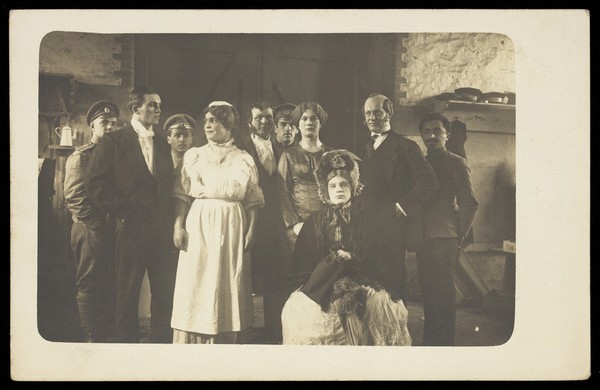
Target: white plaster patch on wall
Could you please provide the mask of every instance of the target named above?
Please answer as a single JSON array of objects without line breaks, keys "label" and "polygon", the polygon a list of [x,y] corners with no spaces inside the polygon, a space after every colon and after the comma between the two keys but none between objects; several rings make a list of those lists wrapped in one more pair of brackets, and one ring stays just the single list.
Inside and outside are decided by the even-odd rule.
[{"label": "white plaster patch on wall", "polygon": [[510,38],[502,34],[484,33],[411,33],[404,41],[407,51],[403,57],[407,67],[402,74],[408,81],[404,88],[407,94],[402,104],[411,105],[417,104],[421,101],[438,95],[445,92],[452,92],[459,87],[470,87],[477,88],[484,92],[515,92],[515,74],[514,48]]},{"label": "white plaster patch on wall", "polygon": [[117,35],[108,34],[75,33],[69,32],[52,32],[44,37],[40,46],[40,72],[47,73],[69,74],[74,76],[75,80],[85,83],[92,84],[121,86],[121,79],[113,75],[114,71],[120,70],[121,66],[120,61],[111,57],[115,53],[120,53],[122,47],[114,41]]}]

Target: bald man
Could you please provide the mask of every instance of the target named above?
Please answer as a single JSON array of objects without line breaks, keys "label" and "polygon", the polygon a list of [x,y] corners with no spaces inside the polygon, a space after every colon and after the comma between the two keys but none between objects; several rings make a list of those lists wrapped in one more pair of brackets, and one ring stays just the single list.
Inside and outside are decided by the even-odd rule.
[{"label": "bald man", "polygon": [[366,225],[366,252],[371,256],[363,261],[369,263],[366,267],[376,279],[382,281],[395,300],[406,299],[406,271],[405,260],[407,250],[415,250],[421,242],[420,217],[420,206],[438,188],[438,181],[434,170],[426,160],[417,143],[392,130],[390,122],[393,114],[393,102],[385,96],[380,94],[372,94],[366,100],[363,107],[364,122],[369,131],[371,137],[360,167],[361,181],[364,185],[359,207],[365,216]]}]

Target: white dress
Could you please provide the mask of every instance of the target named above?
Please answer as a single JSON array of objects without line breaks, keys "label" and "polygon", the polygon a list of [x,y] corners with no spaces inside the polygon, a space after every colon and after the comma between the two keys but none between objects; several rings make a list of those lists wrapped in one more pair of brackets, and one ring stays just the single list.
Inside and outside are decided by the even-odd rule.
[{"label": "white dress", "polygon": [[190,148],[184,156],[180,187],[176,186],[175,193],[184,194],[193,199],[186,220],[186,230],[188,234],[188,251],[180,251],[176,280],[171,325],[175,330],[211,335],[227,332],[237,332],[252,327],[253,308],[250,259],[249,252],[244,252],[244,232],[247,225],[246,211],[249,207],[264,206],[264,198],[258,183],[258,175],[254,161],[248,153],[237,148],[232,140],[224,144],[209,143],[201,147]]}]

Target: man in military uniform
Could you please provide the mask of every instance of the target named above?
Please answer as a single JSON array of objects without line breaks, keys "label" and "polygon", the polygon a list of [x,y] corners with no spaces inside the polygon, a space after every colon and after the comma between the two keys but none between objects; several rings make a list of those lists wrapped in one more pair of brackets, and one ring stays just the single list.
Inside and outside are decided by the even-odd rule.
[{"label": "man in military uniform", "polygon": [[448,119],[439,113],[424,115],[419,127],[420,133],[427,150],[426,158],[433,168],[437,176],[439,187],[431,198],[425,201],[422,206],[422,226],[424,245],[416,252],[417,258],[419,281],[423,299],[423,307],[425,316],[422,346],[454,346],[455,337],[456,307],[454,281],[452,271],[457,263],[458,249],[464,245],[465,238],[471,229],[479,207],[479,203],[475,196],[470,177],[471,172],[466,159],[447,150],[446,146],[450,133],[451,125]]},{"label": "man in military uniform", "polygon": [[89,159],[96,146],[102,141],[104,134],[116,130],[119,110],[115,104],[109,101],[98,101],[91,106],[87,114],[87,123],[92,131],[91,141],[78,149],[67,159],[64,187],[66,205],[72,215],[73,221],[71,232],[71,245],[76,263],[76,298],[84,342],[101,342],[107,335],[108,319],[112,318],[112,295],[110,290],[111,268],[110,259],[114,250],[112,246],[114,232],[111,228],[109,216],[98,208],[88,197],[85,187],[85,177]]},{"label": "man in military uniform", "polygon": [[292,114],[296,106],[290,103],[286,103],[274,108],[273,111],[275,127],[276,143],[280,148],[285,149],[293,145],[297,142],[297,136],[299,131],[293,123]]},{"label": "man in military uniform", "polygon": [[167,136],[167,141],[171,146],[171,154],[173,161],[173,165],[175,170],[180,172],[184,154],[192,146],[193,136],[193,132],[197,126],[196,121],[190,116],[186,114],[176,114],[169,117],[165,122],[163,127]]},{"label": "man in military uniform", "polygon": [[[190,116],[186,114],[175,114],[166,119],[163,128],[167,136],[167,142],[171,147],[171,155],[173,162],[174,186],[180,189],[173,192],[172,196],[181,199],[190,205],[192,197],[186,197],[180,194],[184,193],[181,176],[184,154],[192,147],[193,133],[197,126],[197,122]],[[169,275],[170,290],[174,291],[176,275],[176,266],[179,256],[179,249],[174,245],[174,240],[170,237],[171,250],[170,248],[171,264],[175,265],[164,270],[172,271]],[[170,224],[174,227],[175,221],[175,214]]]}]

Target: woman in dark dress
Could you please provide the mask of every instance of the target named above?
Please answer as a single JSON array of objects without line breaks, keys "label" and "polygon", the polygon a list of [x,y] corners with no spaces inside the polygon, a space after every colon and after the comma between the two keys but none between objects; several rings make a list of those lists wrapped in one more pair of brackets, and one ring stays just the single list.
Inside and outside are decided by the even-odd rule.
[{"label": "woman in dark dress", "polygon": [[358,157],[345,150],[335,150],[324,153],[315,171],[319,194],[324,206],[308,218],[299,234],[294,250],[288,280],[291,293],[284,307],[282,315],[283,344],[352,345],[411,345],[411,339],[407,326],[408,313],[404,304],[391,287],[382,285],[370,275],[377,265],[368,262],[368,254],[362,252],[364,238],[363,219],[356,206],[360,199],[359,194],[362,186],[359,180]]}]

